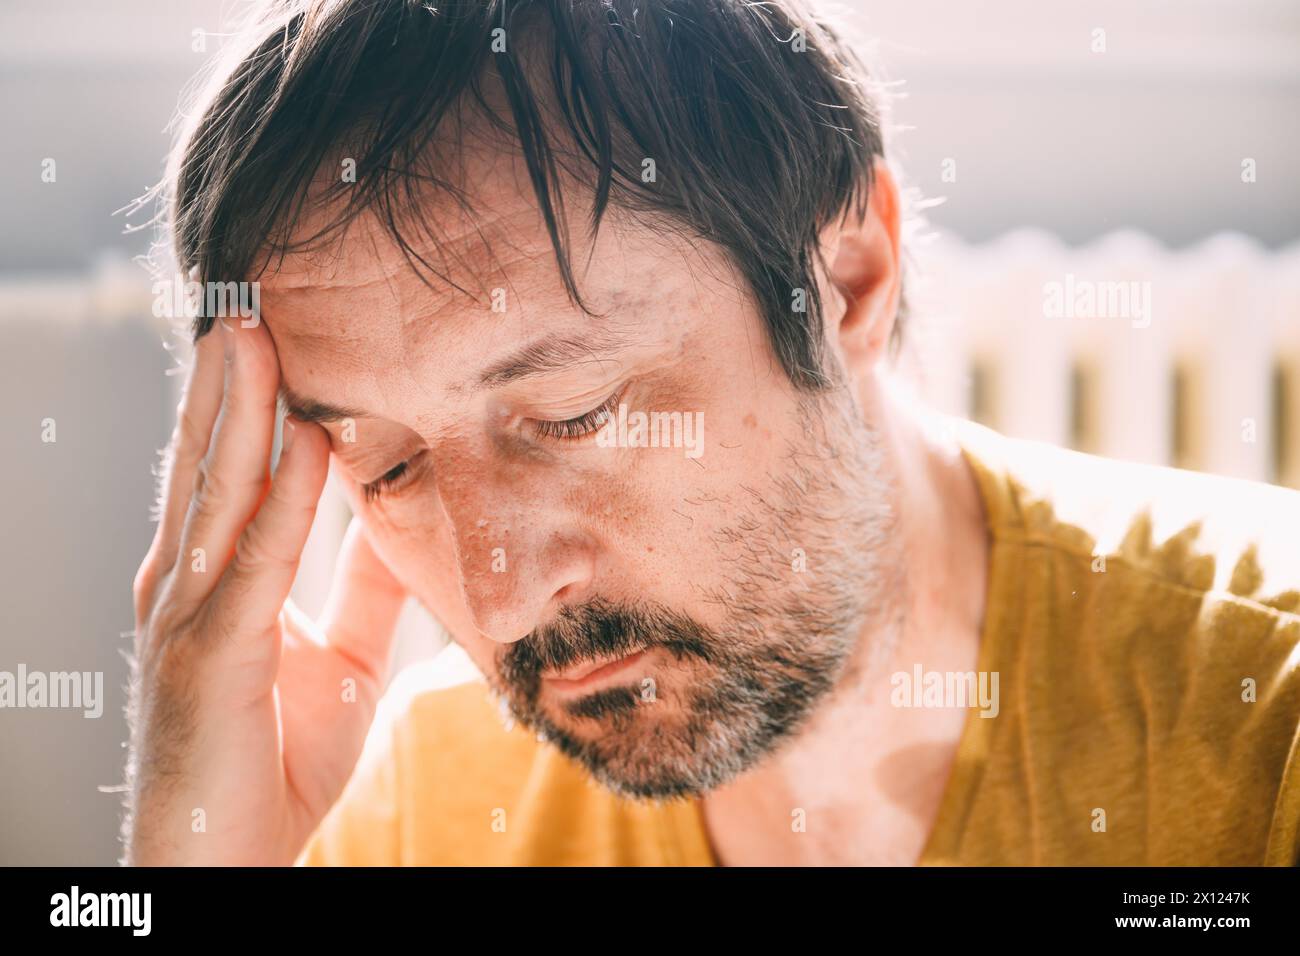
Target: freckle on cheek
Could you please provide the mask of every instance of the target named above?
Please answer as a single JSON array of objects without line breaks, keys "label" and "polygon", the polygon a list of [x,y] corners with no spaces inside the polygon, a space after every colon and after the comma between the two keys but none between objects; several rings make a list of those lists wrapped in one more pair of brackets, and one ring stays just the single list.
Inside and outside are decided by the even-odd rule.
[{"label": "freckle on cheek", "polygon": [[605,525],[618,528],[620,533],[632,538],[639,534],[648,536],[654,529],[643,503],[653,501],[647,487],[638,482],[634,476],[621,475],[616,478],[608,479],[593,486],[593,492],[574,500],[574,504],[592,518]]}]

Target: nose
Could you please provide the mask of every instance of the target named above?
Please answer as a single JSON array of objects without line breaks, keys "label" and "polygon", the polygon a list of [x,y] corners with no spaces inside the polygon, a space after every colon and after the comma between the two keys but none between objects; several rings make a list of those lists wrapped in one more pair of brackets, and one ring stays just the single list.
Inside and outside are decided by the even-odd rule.
[{"label": "nose", "polygon": [[465,606],[475,629],[483,636],[502,644],[517,641],[551,618],[560,606],[581,601],[591,588],[596,566],[596,543],[578,524],[578,515],[563,503],[554,479],[528,473],[528,469],[499,466],[471,472],[462,464],[460,469],[441,471],[438,486],[439,498],[449,529]]}]

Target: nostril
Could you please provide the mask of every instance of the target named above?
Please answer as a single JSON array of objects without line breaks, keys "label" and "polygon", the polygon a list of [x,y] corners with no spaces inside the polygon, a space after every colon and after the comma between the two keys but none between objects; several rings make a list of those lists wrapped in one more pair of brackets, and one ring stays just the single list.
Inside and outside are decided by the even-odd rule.
[{"label": "nostril", "polygon": [[555,592],[552,599],[552,603],[559,605],[570,603],[576,603],[587,585],[575,582],[563,586]]}]

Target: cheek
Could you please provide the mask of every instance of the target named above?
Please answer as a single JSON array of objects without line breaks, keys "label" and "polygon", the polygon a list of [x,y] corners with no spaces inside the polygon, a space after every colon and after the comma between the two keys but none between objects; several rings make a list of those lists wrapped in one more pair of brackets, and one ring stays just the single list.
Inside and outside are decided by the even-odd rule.
[{"label": "cheek", "polygon": [[410,595],[422,604],[454,636],[463,642],[475,634],[459,588],[450,528],[439,508],[428,503],[418,506],[407,504],[394,508],[378,508],[365,501],[362,493],[353,485],[344,491],[353,512],[361,517],[375,551]]},{"label": "cheek", "polygon": [[606,597],[653,601],[689,613],[703,623],[719,623],[723,615],[713,597],[737,572],[737,557],[748,553],[776,556],[770,538],[777,530],[756,496],[773,500],[772,480],[784,470],[781,414],[745,413],[732,416],[706,416],[705,451],[698,459],[687,458],[680,449],[607,450],[620,459],[607,464],[600,481],[586,482],[574,504],[576,513],[589,516],[605,540],[611,574],[602,576],[597,587]]}]

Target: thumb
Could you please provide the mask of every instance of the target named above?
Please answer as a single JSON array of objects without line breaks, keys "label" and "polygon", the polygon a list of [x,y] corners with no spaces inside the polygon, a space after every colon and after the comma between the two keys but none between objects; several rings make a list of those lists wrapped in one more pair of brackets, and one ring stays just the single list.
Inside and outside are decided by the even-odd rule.
[{"label": "thumb", "polygon": [[372,548],[360,520],[354,516],[344,537],[331,588],[319,625],[329,645],[342,653],[381,683],[386,673],[395,630],[407,593]]}]

